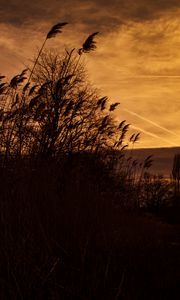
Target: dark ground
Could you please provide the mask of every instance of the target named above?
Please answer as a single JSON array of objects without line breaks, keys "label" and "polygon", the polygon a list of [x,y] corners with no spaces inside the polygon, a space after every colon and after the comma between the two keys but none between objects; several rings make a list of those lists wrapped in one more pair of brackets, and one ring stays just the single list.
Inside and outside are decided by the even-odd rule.
[{"label": "dark ground", "polygon": [[172,224],[173,215],[157,216],[137,210],[128,211],[121,207],[121,198],[114,200],[114,195],[112,191],[105,193],[99,192],[99,186],[93,183],[97,178],[87,179],[87,174],[82,174],[81,178],[76,182],[76,173],[71,172],[58,175],[57,171],[45,165],[40,171],[36,170],[29,172],[24,172],[22,168],[16,169],[16,175],[11,171],[1,172],[0,231],[1,246],[0,251],[0,299],[4,300],[9,299],[88,299],[107,300],[174,299],[180,299],[180,223]]}]

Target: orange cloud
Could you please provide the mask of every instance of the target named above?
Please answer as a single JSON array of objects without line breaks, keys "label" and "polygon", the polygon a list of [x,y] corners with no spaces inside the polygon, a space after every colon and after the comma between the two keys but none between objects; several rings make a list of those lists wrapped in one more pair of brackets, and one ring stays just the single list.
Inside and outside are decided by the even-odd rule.
[{"label": "orange cloud", "polygon": [[[108,95],[114,101],[120,101],[122,106],[139,115],[152,121],[152,125],[135,116],[124,111],[119,108],[116,113],[117,120],[127,119],[130,123],[144,131],[143,137],[138,145],[142,147],[168,146],[172,144],[180,145],[179,137],[180,133],[179,117],[180,73],[180,56],[179,52],[180,38],[180,23],[179,19],[180,7],[179,0],[166,1],[162,0],[157,1],[153,0],[122,0],[111,2],[107,0],[89,1],[77,1],[67,0],[61,4],[54,0],[45,0],[31,3],[25,0],[22,6],[22,0],[9,0],[7,6],[5,0],[1,0],[2,4],[0,29],[1,33],[0,42],[0,49],[1,55],[0,60],[1,68],[0,73],[11,76],[22,70],[26,64],[30,64],[30,60],[37,51],[46,33],[53,24],[59,21],[66,21],[70,23],[63,34],[56,39],[48,42],[47,47],[55,47],[59,53],[61,48],[74,46],[78,48],[90,32],[97,31],[101,32],[98,38],[98,47],[97,51],[87,56],[85,62],[89,71],[91,81],[101,90],[102,94]],[[153,126],[153,122],[172,131],[175,135],[171,134]],[[153,135],[160,136],[159,142]],[[150,132],[151,136],[145,133]]]}]

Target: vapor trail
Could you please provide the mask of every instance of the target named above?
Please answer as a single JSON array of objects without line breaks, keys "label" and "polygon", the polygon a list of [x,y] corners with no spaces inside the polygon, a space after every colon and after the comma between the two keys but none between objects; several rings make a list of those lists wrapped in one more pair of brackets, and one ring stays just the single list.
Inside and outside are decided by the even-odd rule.
[{"label": "vapor trail", "polygon": [[166,129],[168,128],[163,127],[156,123],[136,113],[127,109],[123,108],[123,110],[143,120],[162,130],[175,136],[179,138],[179,135],[175,134],[173,131]]},{"label": "vapor trail", "polygon": [[137,129],[137,130],[142,132],[150,136],[161,140],[173,146],[176,146],[177,148],[177,144],[175,144],[171,142],[170,141],[160,137],[161,136],[159,136],[148,131],[135,126],[133,126],[131,125],[132,128]]}]

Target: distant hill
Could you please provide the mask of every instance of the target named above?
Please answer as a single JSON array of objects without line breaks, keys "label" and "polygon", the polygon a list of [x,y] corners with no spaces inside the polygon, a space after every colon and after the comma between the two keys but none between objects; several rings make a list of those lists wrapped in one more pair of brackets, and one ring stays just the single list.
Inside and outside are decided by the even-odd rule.
[{"label": "distant hill", "polygon": [[172,169],[174,156],[175,154],[180,153],[180,147],[174,147],[170,148],[150,148],[138,149],[134,149],[132,152],[133,157],[138,159],[142,161],[143,160],[147,157],[147,156],[152,155],[153,163],[152,167],[149,169],[150,173],[157,174],[157,175],[160,174],[164,176],[166,178],[170,178],[171,176]]}]

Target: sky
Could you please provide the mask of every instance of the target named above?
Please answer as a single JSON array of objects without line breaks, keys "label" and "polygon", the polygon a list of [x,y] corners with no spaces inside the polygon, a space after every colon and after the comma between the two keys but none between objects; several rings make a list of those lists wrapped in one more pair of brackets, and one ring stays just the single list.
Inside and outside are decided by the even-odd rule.
[{"label": "sky", "polygon": [[0,0],[0,74],[6,75],[11,78],[31,63],[32,59],[41,45],[47,33],[53,25],[59,22],[66,22],[70,23],[63,29],[62,34],[53,39],[48,40],[46,47],[60,49],[64,47],[80,47],[89,34],[98,31],[96,51],[86,55],[84,62],[88,70],[89,78],[93,85],[98,88],[101,95],[106,96],[113,102],[121,102],[115,113],[115,118],[119,122],[125,119],[131,126],[131,132],[141,132],[141,138],[135,147],[147,148],[180,146],[180,124],[179,120],[180,114],[180,0],[96,0],[90,1],[76,0],[39,0],[35,1],[23,0]]}]

